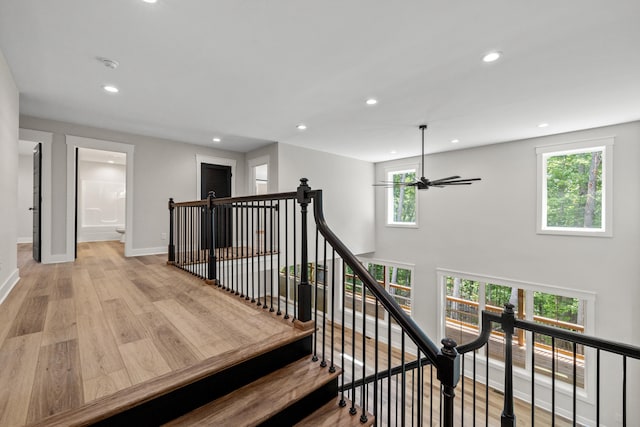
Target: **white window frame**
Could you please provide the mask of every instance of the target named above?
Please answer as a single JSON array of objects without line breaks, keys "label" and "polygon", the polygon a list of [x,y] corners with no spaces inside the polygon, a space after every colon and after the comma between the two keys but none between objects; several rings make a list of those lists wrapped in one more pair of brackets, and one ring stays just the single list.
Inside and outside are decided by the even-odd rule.
[{"label": "white window frame", "polygon": [[[613,201],[612,197],[613,153],[614,137],[556,145],[536,147],[537,161],[537,209],[536,230],[538,234],[544,234],[578,236],[611,237],[613,233],[612,209]],[[602,198],[603,202],[602,211],[602,226],[598,228],[556,227],[547,226],[546,222],[547,218],[547,177],[546,160],[553,156],[591,152],[598,150],[602,150]]]},{"label": "white window frame", "polygon": [[[437,268],[437,291],[438,341],[444,338],[446,329],[446,277],[449,276],[479,282],[481,285],[479,293],[479,309],[480,313],[486,306],[484,287],[489,283],[525,290],[525,320],[533,321],[533,292],[540,292],[583,300],[585,304],[584,335],[595,335],[595,318],[596,294],[591,292],[549,285],[458,271],[449,269]],[[577,388],[577,399],[587,405],[594,405],[596,392],[595,369],[595,351],[591,348],[585,348],[585,355],[584,388]],[[524,386],[521,380],[531,380],[532,348],[528,346],[524,369],[516,366],[513,367],[514,389],[514,396],[526,401],[530,401],[530,385]],[[489,357],[490,377],[490,386],[498,390],[503,390],[503,381],[496,381],[504,371],[504,362]],[[551,388],[551,379],[536,375],[536,383],[546,391],[536,395],[536,403],[543,407],[550,407],[549,402],[539,396],[547,395]],[[573,391],[571,385],[556,381],[556,392],[559,399],[566,403],[573,397]],[[482,372],[487,363],[486,358],[482,353],[478,352],[479,371]],[[532,332],[526,332],[526,338],[527,344],[533,342]],[[486,379],[482,373],[476,380],[485,384]],[[463,374],[469,377],[472,375],[468,367]],[[480,315],[478,327],[482,329],[482,318]]]},{"label": "white window frame", "polygon": [[[393,221],[394,214],[393,197],[393,187],[390,185],[386,192],[385,204],[386,216],[386,226],[390,227],[409,228],[418,228],[419,214],[419,190],[415,187],[416,196],[415,199],[415,222],[397,222]],[[404,165],[400,165],[388,168],[385,168],[385,181],[392,181],[391,175],[406,172],[414,172],[418,176],[418,164],[406,164]]]}]

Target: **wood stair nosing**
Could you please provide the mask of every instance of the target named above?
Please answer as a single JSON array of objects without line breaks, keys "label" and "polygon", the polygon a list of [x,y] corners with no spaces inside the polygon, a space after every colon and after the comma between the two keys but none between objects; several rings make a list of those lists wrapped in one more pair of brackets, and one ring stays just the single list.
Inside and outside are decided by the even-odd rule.
[{"label": "wood stair nosing", "polygon": [[319,388],[338,378],[342,370],[337,369],[335,373],[330,373],[328,367],[322,368],[317,362],[313,362],[309,356],[292,363],[226,395],[164,425],[169,426],[216,425],[253,426],[263,423]]},{"label": "wood stair nosing", "polygon": [[366,415],[367,421],[364,423],[361,422],[362,410],[359,406],[355,405],[357,412],[353,416],[349,411],[349,407],[351,406],[351,402],[347,400],[347,405],[343,407],[339,406],[340,397],[336,397],[324,405],[295,425],[295,427],[332,427],[336,426],[345,427],[366,427],[374,425],[375,421],[374,416],[367,412]]},{"label": "wood stair nosing", "polygon": [[254,358],[311,335],[312,331],[303,331],[293,327],[289,331],[272,336],[270,340],[253,347],[227,352],[207,359],[197,364],[173,371],[149,381],[138,384],[110,395],[90,402],[78,408],[67,411],[61,412],[30,424],[29,427],[50,426],[60,427],[79,426],[86,426],[100,422],[120,413],[166,395],[172,391],[234,367],[244,360]]}]

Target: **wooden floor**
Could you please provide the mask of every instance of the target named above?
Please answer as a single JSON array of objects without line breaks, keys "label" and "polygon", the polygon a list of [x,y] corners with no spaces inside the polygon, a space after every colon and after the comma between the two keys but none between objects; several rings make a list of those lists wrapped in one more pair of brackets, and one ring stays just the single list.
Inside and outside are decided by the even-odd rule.
[{"label": "wooden floor", "polygon": [[[78,259],[72,264],[40,265],[31,259],[31,245],[19,245],[18,251],[21,280],[0,308],[0,426],[20,426],[36,422],[50,415],[81,407],[88,402],[95,402],[122,390],[139,390],[142,385],[240,348],[249,348],[292,329],[290,325],[216,288],[205,285],[203,281],[166,264],[166,256],[123,258],[123,246],[118,242],[79,244]],[[435,418],[424,416],[425,424],[438,425],[439,388],[436,381],[432,388],[426,378],[423,392],[426,403],[433,394],[436,405]],[[488,425],[499,425],[502,396],[490,390]],[[527,404],[516,400],[516,411],[519,421],[526,424],[530,410]],[[484,387],[479,383],[478,425],[484,425]],[[467,378],[465,390],[465,413],[473,407],[469,393],[472,386]],[[536,416],[536,425],[551,425],[548,414],[541,410]],[[381,368],[386,365],[386,347],[381,344],[379,351]],[[356,334],[356,355],[361,354],[361,342],[372,343]],[[367,351],[367,367],[373,366],[373,350]],[[400,361],[398,350],[392,349],[393,365]],[[351,332],[346,335],[346,353],[350,353]],[[339,365],[341,348],[334,348],[334,357]],[[382,425],[395,425],[383,416],[380,420]],[[326,358],[331,357],[331,345],[327,343]],[[461,419],[460,406],[456,405],[457,418]],[[416,393],[412,386],[408,385],[407,393]],[[470,414],[465,416],[465,423],[472,418]],[[395,387],[390,398],[395,401]],[[564,423],[556,419],[557,426]]]},{"label": "wooden floor", "polygon": [[17,245],[21,278],[0,309],[0,426],[20,426],[38,421],[47,416],[76,408],[100,398],[240,348],[251,348],[264,341],[292,330],[292,326],[261,312],[188,274],[166,264],[166,256],[124,257],[122,244],[118,242],[79,244],[78,259],[73,263],[44,265],[34,262],[31,257],[31,245]]}]

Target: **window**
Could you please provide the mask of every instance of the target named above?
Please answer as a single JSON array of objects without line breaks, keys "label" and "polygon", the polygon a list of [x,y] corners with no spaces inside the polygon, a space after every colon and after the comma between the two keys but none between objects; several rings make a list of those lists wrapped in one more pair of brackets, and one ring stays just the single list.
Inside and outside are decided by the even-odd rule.
[{"label": "window", "polygon": [[387,170],[387,182],[395,184],[388,189],[387,196],[387,224],[395,226],[417,226],[417,194],[415,186],[395,185],[402,183],[411,183],[416,181],[416,167],[411,168]]},{"label": "window", "polygon": [[613,139],[605,139],[555,146],[539,147],[537,151],[538,163],[538,233],[549,234],[611,236],[611,174]]},{"label": "window", "polygon": [[[443,270],[438,273],[444,296],[442,315],[443,325],[443,335],[455,340],[458,345],[467,343],[477,338],[480,328],[480,315],[482,310],[501,313],[505,303],[514,304],[515,317],[584,334],[588,316],[593,316],[593,295],[587,294],[577,291],[559,290],[521,282],[508,282],[504,279],[474,276]],[[515,329],[513,341],[513,364],[525,370],[534,359],[536,374],[551,376],[553,359],[552,354],[551,337],[538,334],[526,334],[523,330]],[[556,380],[572,384],[573,376],[572,366],[569,362],[572,354],[572,345],[561,340],[555,340],[556,361]],[[495,323],[490,339],[489,358],[495,360],[503,360],[504,350],[504,336],[499,326]],[[585,356],[583,346],[577,346],[577,359],[576,380],[578,387],[585,387]],[[535,358],[528,354],[535,350]]]},{"label": "window", "polygon": [[[413,270],[407,266],[399,266],[391,264],[374,262],[365,262],[364,265],[376,280],[396,301],[407,314],[411,315],[412,303],[412,282]],[[352,269],[348,266],[345,266],[345,286],[346,288],[344,304],[345,308],[352,309],[355,304],[357,312],[362,312],[362,288],[363,284],[359,278],[354,276]],[[367,314],[371,316],[375,316],[375,298],[367,292],[365,304]],[[379,319],[385,319],[386,315],[386,310],[379,306],[378,315]]]}]

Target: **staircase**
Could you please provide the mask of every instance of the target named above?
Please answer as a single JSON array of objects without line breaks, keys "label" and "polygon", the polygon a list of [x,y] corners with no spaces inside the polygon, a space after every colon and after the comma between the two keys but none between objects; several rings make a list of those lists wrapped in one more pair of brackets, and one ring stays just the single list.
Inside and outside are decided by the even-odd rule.
[{"label": "staircase", "polygon": [[[287,321],[291,329],[272,337],[259,345],[233,350],[97,400],[76,409],[60,413],[41,420],[30,426],[161,426],[258,426],[328,426],[373,425],[374,417],[365,413],[366,423],[361,423],[362,411],[357,407],[357,413],[351,415],[349,410],[350,402],[341,406],[338,396],[338,378],[342,371],[338,369],[333,370],[312,359],[312,346],[313,322]],[[264,316],[283,321],[275,315],[265,311]],[[233,298],[228,295],[221,295],[222,298]]]}]

